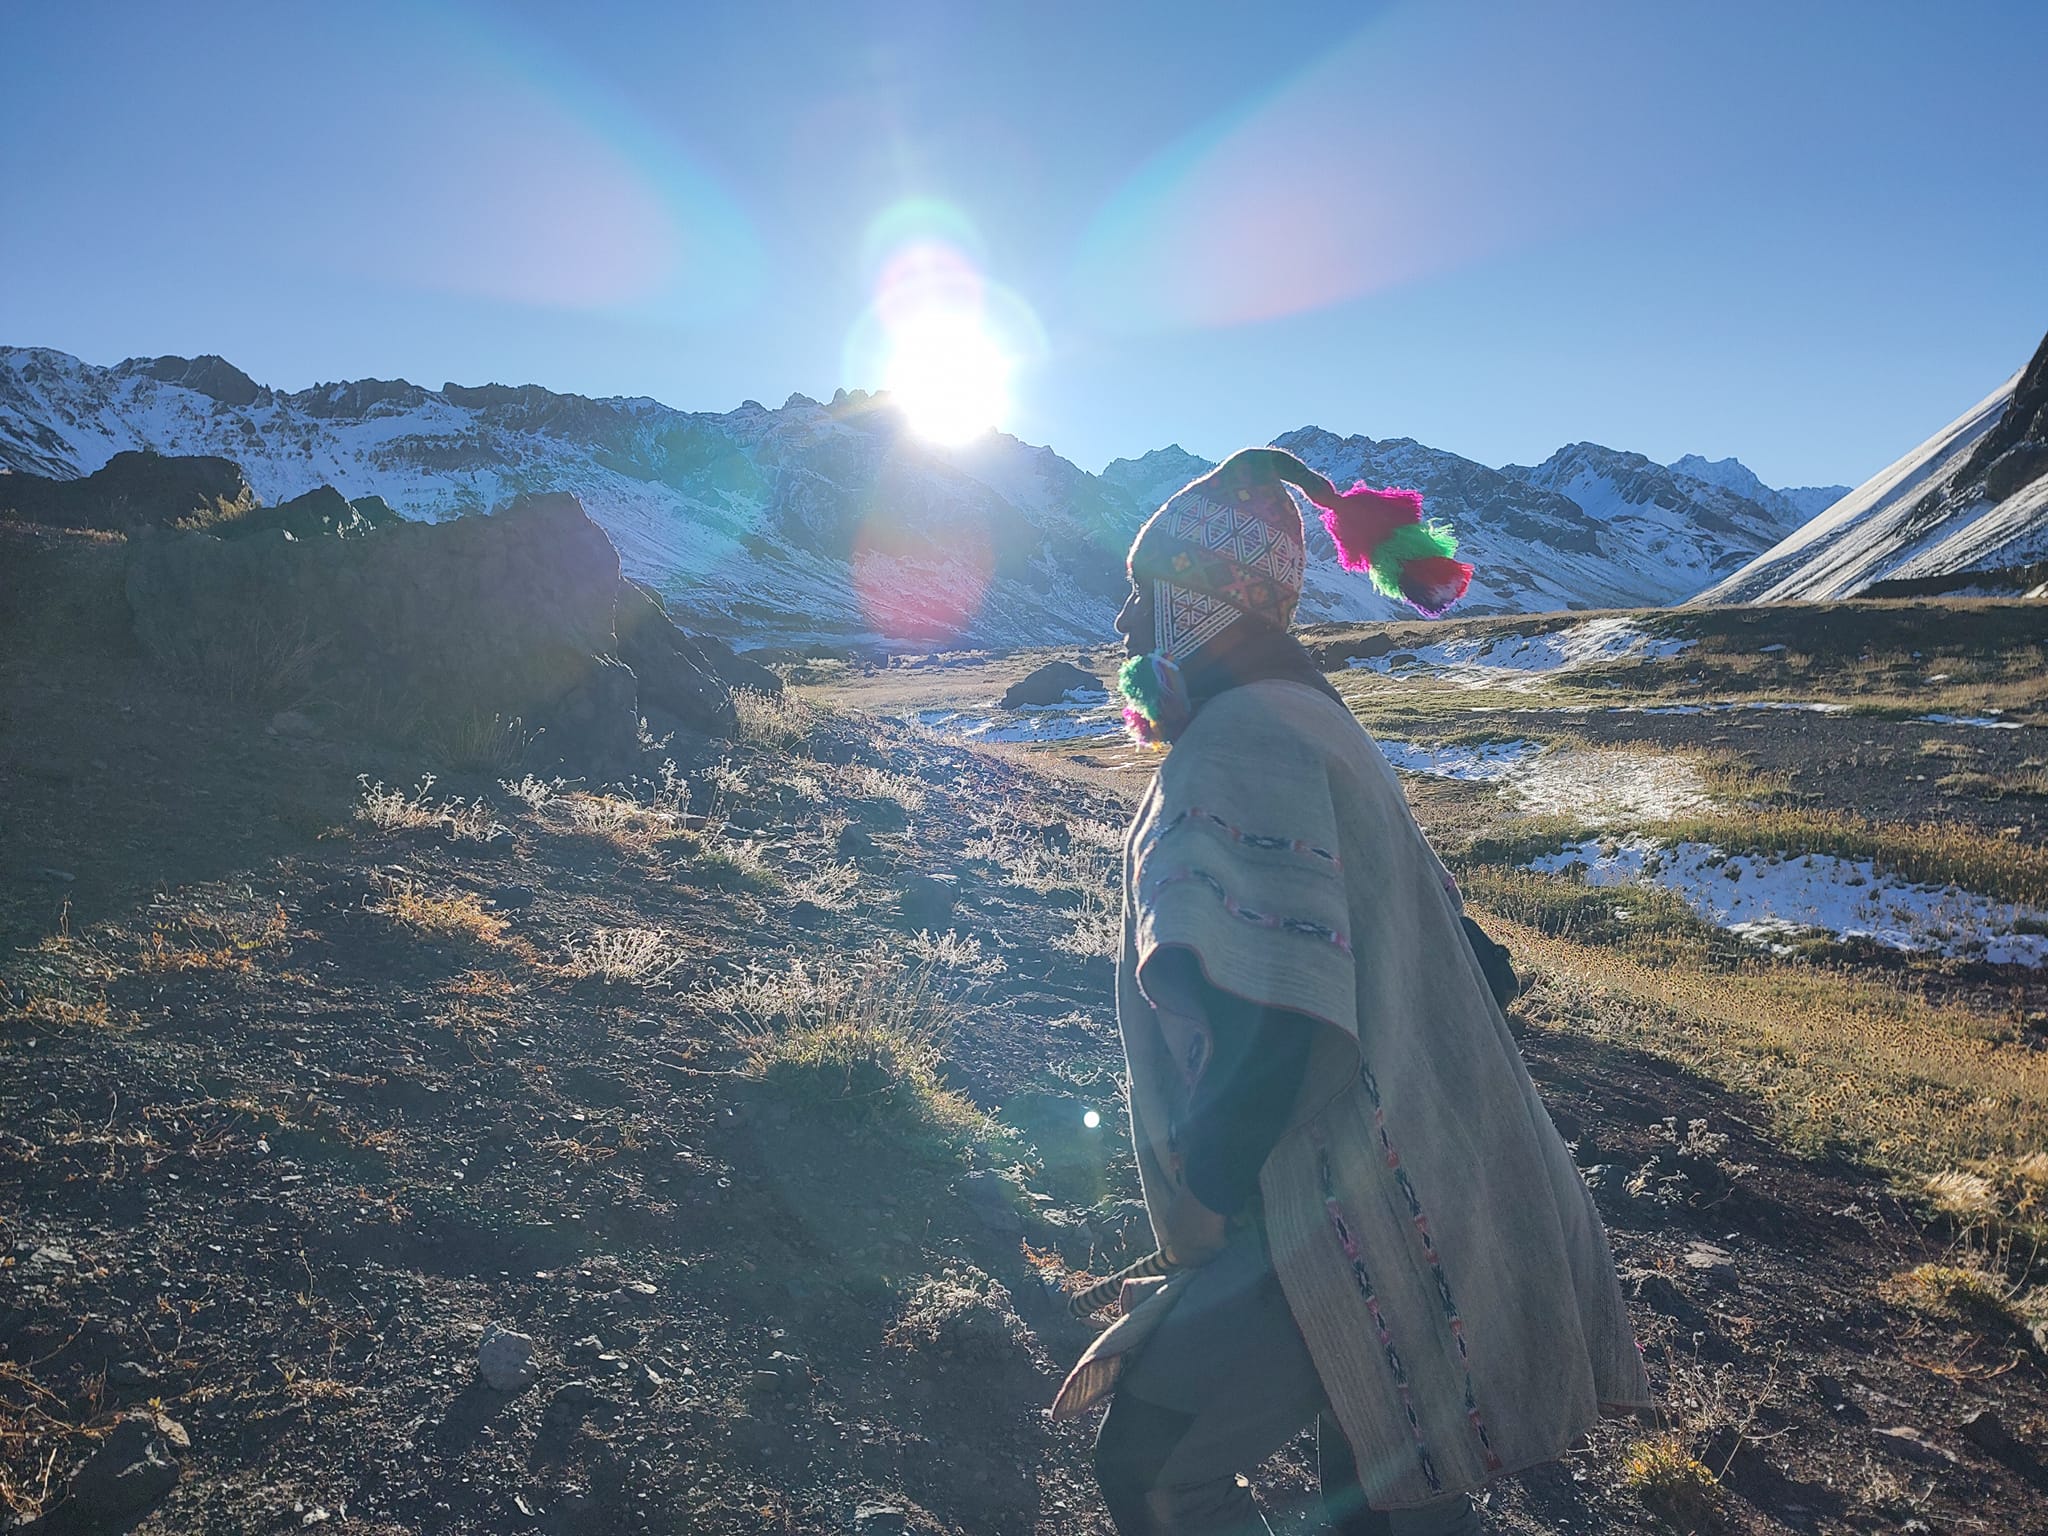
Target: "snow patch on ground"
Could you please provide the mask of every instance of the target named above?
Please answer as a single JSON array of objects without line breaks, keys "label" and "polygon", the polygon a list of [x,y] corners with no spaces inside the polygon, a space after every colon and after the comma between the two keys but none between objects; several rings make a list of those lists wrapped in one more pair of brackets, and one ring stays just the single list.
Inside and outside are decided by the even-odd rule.
[{"label": "snow patch on ground", "polygon": [[1513,635],[1459,638],[1381,657],[1352,659],[1349,667],[1391,675],[1434,673],[1466,686],[1526,686],[1532,675],[1570,671],[1604,663],[1659,661],[1678,655],[1698,643],[1692,639],[1653,635],[1626,619],[1597,619],[1539,635]]},{"label": "snow patch on ground", "polygon": [[1511,787],[1523,813],[1531,815],[1570,815],[1591,826],[1609,825],[1622,822],[1664,820],[1709,809],[1713,801],[1696,763],[1685,758],[1618,750],[1552,752],[1533,762]]},{"label": "snow patch on ground", "polygon": [[1434,746],[1376,737],[1380,752],[1392,766],[1405,771],[1469,782],[1497,783],[1509,778],[1543,750],[1538,742],[1519,740],[1471,745]]},{"label": "snow patch on ground", "polygon": [[1917,722],[1932,724],[2008,730],[2021,728],[2021,722],[2002,720],[1991,714],[1960,716],[1949,714],[1934,713],[1914,717]]},{"label": "snow patch on ground", "polygon": [[1062,703],[1013,709],[972,710],[924,709],[910,717],[917,724],[937,734],[970,743],[1040,743],[1095,739],[1122,735],[1123,727],[1120,710],[1109,703],[1109,696],[1098,690],[1070,690]]},{"label": "snow patch on ground", "polygon": [[1705,920],[1747,939],[1785,951],[1784,939],[1823,932],[1839,939],[1865,939],[1903,951],[2034,967],[2048,966],[2048,910],[1996,900],[1955,887],[1920,884],[1877,871],[1872,862],[1826,855],[1728,854],[1710,844],[1689,841],[1670,845],[1635,835],[1617,839],[1590,839],[1533,860],[1526,867],[1542,872],[1578,871],[1588,883],[1602,888],[1648,882],[1677,894]]},{"label": "snow patch on ground", "polygon": [[1749,701],[1714,701],[1699,703],[1647,706],[1613,706],[1611,712],[1638,712],[1648,715],[1690,716],[1748,710],[1755,711],[1805,713],[1835,715],[1848,713],[1851,706],[1832,702],[1810,701],[1753,700]]},{"label": "snow patch on ground", "polygon": [[1525,815],[1568,814],[1589,825],[1602,826],[1623,822],[1668,819],[1708,808],[1712,799],[1695,763],[1683,757],[1650,755],[1619,749],[1547,749],[1539,742],[1522,739],[1478,745],[1434,745],[1379,739],[1381,753],[1396,769],[1436,777],[1501,786]]}]

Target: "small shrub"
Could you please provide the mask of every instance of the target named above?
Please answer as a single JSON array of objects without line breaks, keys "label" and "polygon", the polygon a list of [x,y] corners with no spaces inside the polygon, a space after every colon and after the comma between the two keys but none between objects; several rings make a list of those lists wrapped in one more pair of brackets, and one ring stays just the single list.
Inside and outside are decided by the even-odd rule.
[{"label": "small shrub", "polygon": [[920,930],[906,941],[905,949],[920,961],[941,971],[953,972],[984,979],[1000,975],[1005,969],[1003,961],[997,957],[985,956],[980,939],[970,936],[963,937],[953,930],[936,936],[928,930]]},{"label": "small shrub", "polygon": [[878,948],[837,969],[814,968],[798,958],[780,970],[756,966],[738,979],[706,990],[701,999],[727,1019],[731,1033],[748,1049],[748,1071],[802,1109],[934,1151],[955,1151],[989,1134],[988,1120],[966,1098],[944,1084],[939,1071],[946,1035],[946,1003],[927,964],[910,965]]},{"label": "small shrub", "polygon": [[826,862],[805,867],[800,876],[788,884],[788,893],[793,897],[809,901],[829,911],[843,911],[855,907],[863,882],[863,876],[857,867],[849,863]]},{"label": "small shrub", "polygon": [[238,708],[286,709],[307,703],[328,650],[325,641],[313,636],[302,621],[261,610],[251,610],[203,632],[164,640],[157,654],[177,685]]},{"label": "small shrub", "polygon": [[426,798],[437,778],[427,773],[410,794],[370,781],[366,775],[357,776],[361,791],[355,819],[378,830],[388,832],[444,830],[451,839],[491,842],[509,832],[483,800],[434,802]]},{"label": "small shrub", "polygon": [[1084,890],[1081,904],[1065,909],[1061,914],[1071,925],[1068,931],[1053,938],[1053,948],[1085,958],[1117,958],[1122,944],[1122,911],[1120,903],[1095,889]]},{"label": "small shrub", "polygon": [[749,689],[734,690],[733,698],[737,719],[737,738],[743,742],[788,752],[807,743],[818,723],[817,711],[786,693],[773,696]]},{"label": "small shrub", "polygon": [[596,928],[585,940],[569,945],[568,958],[561,970],[574,979],[598,979],[611,984],[652,985],[663,980],[681,964],[681,956],[676,953],[666,936],[657,930],[641,928]]},{"label": "small shrub", "polygon": [[992,1366],[1030,1356],[1029,1332],[1016,1310],[1010,1293],[1000,1282],[972,1264],[949,1265],[941,1275],[920,1280],[907,1298],[898,1321],[887,1334],[886,1343],[898,1348],[929,1351],[951,1361]]},{"label": "small shrub", "polygon": [[564,788],[565,781],[559,778],[543,781],[528,773],[516,781],[501,779],[499,787],[506,795],[524,804],[530,813],[537,813],[557,794]]},{"label": "small shrub", "polygon": [[145,940],[137,964],[141,971],[158,974],[201,970],[251,972],[256,954],[285,940],[289,923],[281,906],[265,914],[189,915],[178,922],[183,932],[175,937],[164,927],[155,927]]},{"label": "small shrub", "polygon": [[857,797],[890,801],[900,806],[907,812],[915,813],[926,809],[928,799],[926,788],[915,779],[868,765],[857,765],[848,771]]},{"label": "small shrub", "polygon": [[22,1007],[19,1017],[24,1023],[59,1030],[78,1028],[96,1029],[109,1027],[110,1021],[109,1006],[103,994],[87,999],[72,998],[52,993],[37,992],[30,995]]},{"label": "small shrub", "polygon": [[1623,1460],[1623,1481],[1649,1512],[1682,1531],[1693,1532],[1705,1528],[1716,1518],[1722,1502],[1722,1489],[1713,1472],[1690,1451],[1684,1439],[1675,1433],[1661,1432],[1637,1440]]},{"label": "small shrub", "polygon": [[1944,1263],[1936,1262],[1917,1265],[1898,1276],[1888,1289],[1893,1298],[1915,1309],[1951,1317],[1968,1323],[2020,1329],[2025,1320],[2017,1304],[2017,1288],[1983,1262]]},{"label": "small shrub", "polygon": [[430,733],[428,749],[449,771],[504,774],[521,768],[533,740],[519,719],[478,711],[439,726]]},{"label": "small shrub", "polygon": [[397,888],[377,909],[398,925],[433,941],[490,945],[500,942],[508,925],[505,920],[486,910],[475,893],[465,892],[443,897],[429,896],[410,883]]}]

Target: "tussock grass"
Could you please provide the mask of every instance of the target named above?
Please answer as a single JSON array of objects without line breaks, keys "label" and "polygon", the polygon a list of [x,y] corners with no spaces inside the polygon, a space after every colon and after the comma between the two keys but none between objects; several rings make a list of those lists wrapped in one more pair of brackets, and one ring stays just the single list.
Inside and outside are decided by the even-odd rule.
[{"label": "tussock grass", "polygon": [[1935,1004],[1895,984],[1814,968],[1776,966],[1760,961],[1726,967],[1672,957],[1650,962],[1486,914],[1481,918],[1536,981],[1517,1011],[1542,1024],[1659,1055],[1761,1101],[1790,1145],[1812,1152],[1851,1151],[1906,1177],[1931,1175],[1986,1159],[2016,1160],[2048,1143],[2048,1060],[1985,1040],[1979,1017],[1967,1009]]},{"label": "tussock grass", "polygon": [[519,719],[477,710],[453,720],[440,722],[427,733],[426,749],[449,771],[506,774],[522,768],[533,740]]},{"label": "tussock grass", "polygon": [[581,940],[571,943],[561,973],[573,979],[596,979],[612,984],[648,986],[664,981],[682,962],[682,956],[664,933],[648,928],[599,928]]},{"label": "tussock grass", "polygon": [[732,1034],[747,1050],[747,1071],[798,1109],[931,1152],[955,1154],[992,1136],[992,1124],[968,1099],[945,1084],[940,1071],[952,1003],[929,962],[909,963],[879,947],[837,966],[795,958],[782,968],[760,966],[699,994],[700,1002],[725,1019]]},{"label": "tussock grass", "polygon": [[1620,887],[1598,887],[1558,874],[1488,864],[1463,869],[1457,877],[1467,900],[1490,912],[1578,944],[1614,947],[1643,960],[1684,960],[1709,955],[1730,960],[1753,952],[1705,921],[1677,894],[1647,883]]},{"label": "tussock grass", "polygon": [[308,703],[330,650],[325,640],[312,634],[302,620],[253,608],[204,631],[166,639],[159,649],[159,660],[177,686],[238,708],[281,710]]},{"label": "tussock grass", "polygon": [[437,776],[427,773],[410,793],[390,788],[359,774],[360,793],[355,814],[357,821],[381,832],[407,832],[443,829],[451,839],[489,843],[510,832],[482,799],[433,801],[428,798]]},{"label": "tussock grass", "polygon": [[251,971],[260,952],[283,943],[289,932],[288,918],[281,906],[262,913],[188,914],[177,921],[177,933],[159,925],[144,939],[136,967],[144,973],[157,974],[196,971]]},{"label": "tussock grass", "polygon": [[2020,1303],[2020,1287],[1979,1259],[1962,1261],[1921,1263],[1895,1277],[1883,1290],[1889,1298],[1914,1309],[1978,1326],[2023,1333],[2029,1320]]},{"label": "tussock grass", "polygon": [[1986,799],[2048,799],[2048,769],[2034,767],[2007,773],[1987,773],[1975,771],[1959,771],[1942,776],[1937,782],[1936,788],[1951,794],[1967,794]]},{"label": "tussock grass", "polygon": [[485,946],[500,944],[508,927],[506,921],[485,909],[475,892],[463,892],[442,896],[429,895],[411,883],[399,886],[376,909],[398,926],[430,941]]},{"label": "tussock grass", "polygon": [[770,695],[749,689],[738,689],[732,695],[737,717],[737,737],[741,742],[763,748],[786,752],[807,745],[820,723],[820,710],[788,693]]},{"label": "tussock grass", "polygon": [[1672,1432],[1661,1432],[1638,1439],[1623,1457],[1623,1482],[1650,1513],[1682,1532],[1697,1532],[1708,1528],[1717,1518],[1725,1495],[1714,1473],[1692,1453],[1683,1437]]}]

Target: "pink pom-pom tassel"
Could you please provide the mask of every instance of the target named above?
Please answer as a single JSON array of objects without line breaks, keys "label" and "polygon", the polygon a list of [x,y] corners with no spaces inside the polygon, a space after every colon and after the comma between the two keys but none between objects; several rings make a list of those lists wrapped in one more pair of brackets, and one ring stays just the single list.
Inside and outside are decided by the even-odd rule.
[{"label": "pink pom-pom tassel", "polygon": [[1357,573],[1370,569],[1370,552],[1400,526],[1421,522],[1424,496],[1418,490],[1398,488],[1375,490],[1360,482],[1336,498],[1335,504],[1322,508],[1322,521],[1336,547],[1341,566]]}]

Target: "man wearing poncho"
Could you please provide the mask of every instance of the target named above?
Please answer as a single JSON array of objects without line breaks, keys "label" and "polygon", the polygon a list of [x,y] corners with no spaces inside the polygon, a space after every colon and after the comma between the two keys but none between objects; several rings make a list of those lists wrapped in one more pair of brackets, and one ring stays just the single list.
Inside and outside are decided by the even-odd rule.
[{"label": "man wearing poncho", "polygon": [[1290,484],[1319,508],[1344,565],[1431,615],[1455,602],[1470,579],[1446,527],[1422,520],[1419,493],[1337,489],[1288,453],[1252,448],[1175,494],[1142,528],[1128,558],[1133,591],[1119,622],[1133,653],[1120,678],[1134,735],[1169,748],[1125,843],[1125,918],[1117,994],[1140,1179],[1167,1278],[1128,1288],[1122,1315],[1083,1355],[1054,1406],[1065,1417],[1114,1392],[1095,1458],[1106,1504],[1124,1535],[1264,1530],[1240,1474],[1316,1421],[1328,1518],[1343,1532],[1456,1533],[1480,1529],[1468,1494],[1497,1476],[1561,1456],[1601,1413],[1644,1410],[1650,1397],[1597,1212],[1521,1061],[1453,882],[1416,827],[1395,774],[1288,630],[1300,596],[1306,543]]}]

